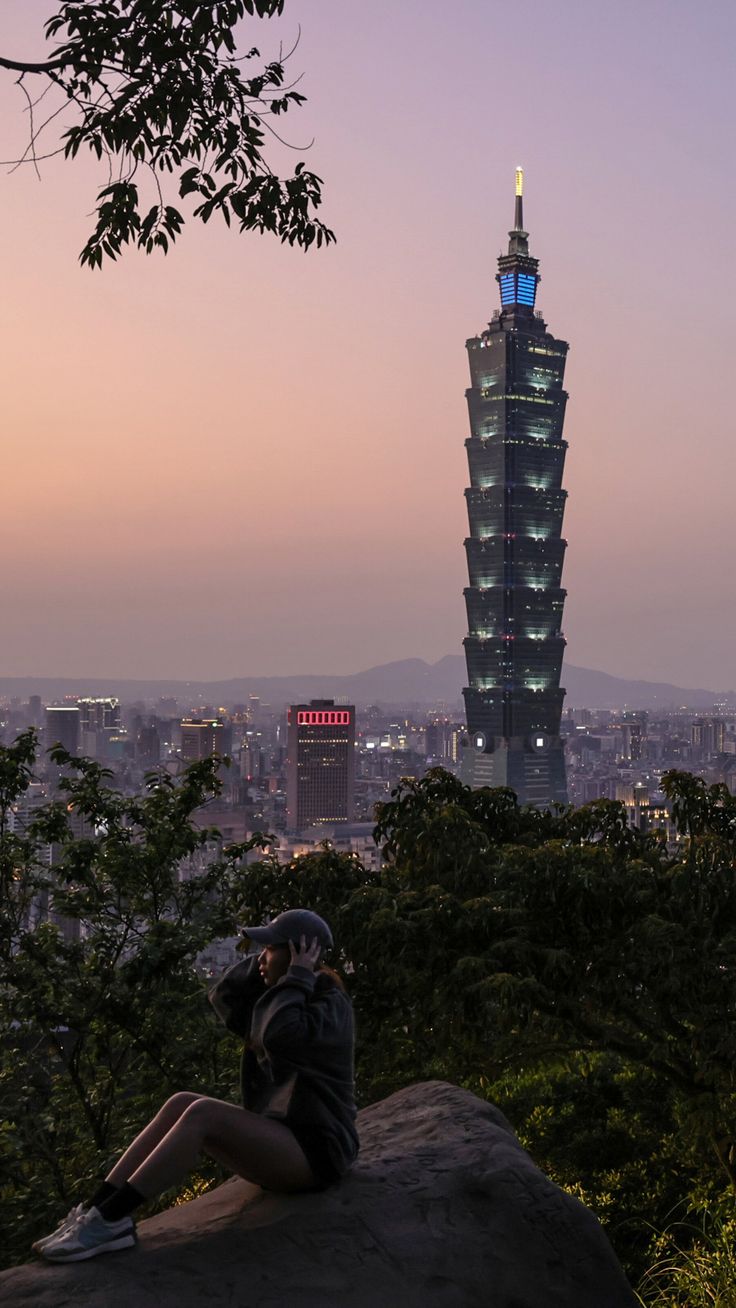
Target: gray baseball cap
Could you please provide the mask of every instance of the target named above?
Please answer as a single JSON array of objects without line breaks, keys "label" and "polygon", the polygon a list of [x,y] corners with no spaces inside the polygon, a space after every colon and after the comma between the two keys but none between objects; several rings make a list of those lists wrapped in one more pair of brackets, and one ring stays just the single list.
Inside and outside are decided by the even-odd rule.
[{"label": "gray baseball cap", "polygon": [[298,944],[303,935],[308,943],[315,937],[324,950],[333,948],[333,939],[331,931],[326,921],[314,912],[304,909],[294,909],[283,912],[266,925],[257,927],[244,927],[243,932],[248,938],[256,943],[264,945],[270,944],[283,945],[291,941]]}]

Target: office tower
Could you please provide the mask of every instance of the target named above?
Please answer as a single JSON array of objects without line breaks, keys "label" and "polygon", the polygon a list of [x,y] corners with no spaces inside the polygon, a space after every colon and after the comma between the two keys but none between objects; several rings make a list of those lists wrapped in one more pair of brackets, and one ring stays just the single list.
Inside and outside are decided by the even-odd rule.
[{"label": "office tower", "polygon": [[225,731],[224,724],[220,718],[210,719],[190,718],[181,721],[181,757],[188,762],[197,761],[216,754],[222,755],[226,752]]},{"label": "office tower", "polygon": [[136,758],[141,765],[153,768],[159,763],[161,755],[161,739],[154,720],[145,725],[141,723],[137,731],[135,748]]},{"label": "office tower", "polygon": [[286,770],[287,774],[287,823],[290,831],[300,831],[313,824],[351,822],[354,816],[355,728],[355,706],[336,706],[333,700],[313,700],[308,704],[291,705],[287,714],[288,737]]},{"label": "office tower", "polygon": [[643,757],[647,734],[648,713],[644,711],[625,711],[623,715],[623,725],[622,729],[623,741],[623,757],[632,761],[640,761]]},{"label": "office tower", "polygon": [[725,744],[725,724],[723,720],[718,718],[694,720],[691,726],[691,744],[694,758],[706,758],[716,754],[723,753]]},{"label": "office tower", "polygon": [[119,736],[121,729],[121,709],[119,700],[115,697],[85,697],[78,701],[80,716],[80,740],[81,752],[86,756],[104,759],[109,757],[116,752],[111,743],[113,738]]},{"label": "office tower", "polygon": [[71,754],[76,755],[78,750],[80,726],[80,713],[77,705],[58,705],[47,707],[45,711],[46,720],[45,737],[47,749],[58,742]]},{"label": "office tower", "polygon": [[240,760],[240,774],[243,781],[250,783],[262,776],[264,760],[260,733],[251,733],[247,734],[241,745]]},{"label": "office tower", "polygon": [[107,731],[116,732],[120,730],[121,722],[121,712],[119,700],[114,697],[99,697],[95,698],[83,698],[78,701],[78,706],[80,714],[80,725],[82,731]]},{"label": "office tower", "polygon": [[424,729],[425,745],[425,754],[428,759],[441,760],[451,757],[450,743],[451,731],[451,723],[441,722],[429,722]]},{"label": "office tower", "polygon": [[561,627],[564,598],[561,577],[566,542],[560,537],[566,493],[561,486],[566,445],[562,435],[567,396],[562,387],[568,344],[552,336],[535,305],[539,277],[538,260],[529,253],[528,234],[523,228],[522,169],[516,175],[515,224],[509,235],[508,253],[498,259],[501,306],[485,331],[467,341],[471,385],[467,392],[471,435],[466,441],[471,483],[466,492],[470,531],[465,543],[470,581],[465,593],[469,632],[464,642],[469,684],[464,693],[469,736],[460,775],[472,786],[509,786],[523,803],[543,806],[555,801],[566,802],[566,776],[560,722],[564,692],[559,685],[564,643]]}]

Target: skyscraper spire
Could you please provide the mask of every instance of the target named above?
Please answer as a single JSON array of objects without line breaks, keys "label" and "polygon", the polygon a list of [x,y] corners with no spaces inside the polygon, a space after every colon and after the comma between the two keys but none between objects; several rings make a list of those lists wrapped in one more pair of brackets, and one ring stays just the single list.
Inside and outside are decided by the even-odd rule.
[{"label": "skyscraper spire", "polygon": [[523,169],[520,165],[516,170],[515,183],[515,216],[514,229],[518,231],[523,231]]},{"label": "skyscraper spire", "polygon": [[528,232],[524,230],[523,213],[523,170],[520,166],[516,168],[515,181],[515,203],[514,226],[509,232],[508,256],[524,255],[529,257],[528,246]]},{"label": "skyscraper spire", "polygon": [[515,193],[515,226],[509,232],[508,253],[498,259],[499,273],[497,277],[501,293],[502,308],[505,313],[514,313],[528,316],[533,313],[539,280],[538,261],[529,254],[528,233],[523,227],[523,170],[520,166],[516,170]]}]

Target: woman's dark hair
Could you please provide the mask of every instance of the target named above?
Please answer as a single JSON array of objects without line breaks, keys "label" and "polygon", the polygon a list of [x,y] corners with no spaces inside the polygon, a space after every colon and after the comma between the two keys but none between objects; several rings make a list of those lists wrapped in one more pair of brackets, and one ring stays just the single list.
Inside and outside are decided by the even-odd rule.
[{"label": "woman's dark hair", "polygon": [[332,968],[325,964],[320,964],[316,970],[318,973],[322,973],[330,977],[338,987],[344,991],[346,990],[344,982],[338,973]]}]

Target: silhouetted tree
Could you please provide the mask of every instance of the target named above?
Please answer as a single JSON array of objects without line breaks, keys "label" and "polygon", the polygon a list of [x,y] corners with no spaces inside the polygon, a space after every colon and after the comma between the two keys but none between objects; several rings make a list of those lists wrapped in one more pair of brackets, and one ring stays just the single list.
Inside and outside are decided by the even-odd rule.
[{"label": "silhouetted tree", "polygon": [[[60,42],[46,61],[36,62],[0,57],[0,68],[19,73],[18,81],[27,98],[31,134],[21,162],[38,166],[40,133],[67,107],[76,119],[63,133],[58,152],[72,158],[85,148],[109,164],[108,184],[98,194],[96,226],[80,255],[82,264],[100,267],[104,256],[115,259],[125,244],[134,243],[148,253],[157,248],[166,251],[183,226],[182,212],[166,202],[161,183],[170,175],[177,177],[179,197],[196,196],[194,214],[205,222],[215,213],[249,231],[272,232],[282,241],[307,247],[333,241],[333,233],[314,216],[321,202],[321,179],[298,162],[291,177],[281,178],[271,168],[263,148],[267,133],[280,140],[272,121],[303,102],[305,97],[286,82],[285,65],[292,51],[265,62],[254,46],[239,55],[234,28],[245,16],[267,18],[282,12],[284,0],[218,0],[217,4],[190,0],[66,0],[44,26],[47,39]],[[56,87],[64,99],[51,113],[39,105],[49,87]],[[146,170],[152,182],[153,203],[149,205],[141,197],[138,178]]]}]

